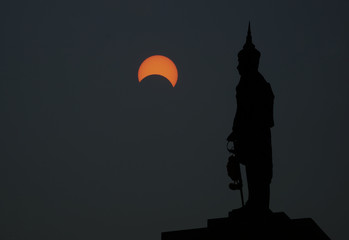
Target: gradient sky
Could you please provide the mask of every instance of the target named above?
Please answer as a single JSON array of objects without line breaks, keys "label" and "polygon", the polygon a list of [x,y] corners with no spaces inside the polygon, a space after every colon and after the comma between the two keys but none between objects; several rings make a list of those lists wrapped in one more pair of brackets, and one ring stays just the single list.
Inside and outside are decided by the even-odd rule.
[{"label": "gradient sky", "polygon": [[[225,217],[231,209],[240,207],[239,193],[228,190],[226,138],[230,133],[236,108],[235,87],[240,79],[237,70],[237,54],[244,44],[249,19],[251,23],[253,42],[261,53],[260,71],[271,85],[275,95],[275,126],[272,130],[274,165],[271,199],[271,210],[285,212],[292,218],[312,217],[331,238],[338,240],[349,239],[347,224],[349,220],[349,81],[348,74],[349,52],[349,1],[189,1],[185,0],[169,1],[71,1],[2,1],[0,9],[1,26],[0,49],[1,143],[0,160],[0,239],[13,239],[77,239],[160,240],[160,232],[206,226],[206,219]],[[156,54],[165,55],[174,61],[179,71],[178,82],[174,89],[162,76],[152,76],[139,83],[137,77],[138,67],[145,58]]]}]

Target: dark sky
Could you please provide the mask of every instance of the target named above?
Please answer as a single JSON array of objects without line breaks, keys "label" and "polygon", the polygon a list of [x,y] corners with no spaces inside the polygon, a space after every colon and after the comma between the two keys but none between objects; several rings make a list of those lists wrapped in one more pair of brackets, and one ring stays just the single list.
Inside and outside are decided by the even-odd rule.
[{"label": "dark sky", "polygon": [[[251,21],[253,42],[261,53],[260,71],[272,86],[275,96],[275,126],[272,130],[274,163],[274,176],[272,184],[271,207],[272,211],[284,211],[292,218],[312,217],[332,239],[340,240],[349,239],[347,226],[349,219],[349,80],[348,76],[349,50],[349,1],[187,1],[106,1],[62,1],[1,1],[0,74],[1,115],[0,190],[0,239],[9,239],[117,239],[121,240],[160,239],[160,232],[206,226],[206,219],[227,216],[229,210],[240,206],[239,194],[228,189],[226,138],[230,132],[236,107],[235,90],[239,77],[237,70],[237,54],[244,44],[248,22]],[[139,83],[137,77],[138,67],[145,58],[156,54],[164,55],[174,60],[179,72],[178,82],[174,89],[163,77],[152,76]]]}]

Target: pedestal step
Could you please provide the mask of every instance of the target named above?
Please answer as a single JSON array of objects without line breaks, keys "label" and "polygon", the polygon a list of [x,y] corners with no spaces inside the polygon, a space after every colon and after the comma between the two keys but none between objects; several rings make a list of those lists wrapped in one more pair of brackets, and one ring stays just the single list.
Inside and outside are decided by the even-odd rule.
[{"label": "pedestal step", "polygon": [[281,212],[279,213],[274,213],[267,217],[254,218],[234,217],[221,218],[213,219],[209,219],[207,228],[202,228],[176,231],[166,232],[162,232],[162,240],[247,240],[251,239],[286,240],[329,240],[329,238],[311,218],[297,219],[291,220],[285,213]]}]

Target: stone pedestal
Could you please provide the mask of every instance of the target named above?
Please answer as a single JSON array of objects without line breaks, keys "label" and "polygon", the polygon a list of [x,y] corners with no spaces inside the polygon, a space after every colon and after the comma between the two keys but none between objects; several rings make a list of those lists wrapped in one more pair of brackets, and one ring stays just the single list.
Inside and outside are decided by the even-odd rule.
[{"label": "stone pedestal", "polygon": [[261,239],[271,239],[286,240],[291,239],[324,240],[328,240],[329,238],[311,218],[295,219],[290,219],[285,213],[282,212],[278,213],[273,213],[267,217],[260,217],[256,218],[246,217],[233,217],[233,216],[225,218],[209,219],[208,222],[207,227],[203,228],[166,232],[162,232],[162,240],[220,240]]}]

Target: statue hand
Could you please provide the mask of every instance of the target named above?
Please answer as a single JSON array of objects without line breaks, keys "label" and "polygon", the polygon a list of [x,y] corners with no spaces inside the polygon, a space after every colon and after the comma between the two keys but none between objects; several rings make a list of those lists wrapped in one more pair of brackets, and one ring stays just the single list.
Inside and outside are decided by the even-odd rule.
[{"label": "statue hand", "polygon": [[234,182],[240,182],[241,180],[241,174],[240,167],[239,163],[234,155],[233,155],[231,156],[230,156],[228,161],[227,168],[228,175],[233,181]]},{"label": "statue hand", "polygon": [[236,140],[236,136],[235,132],[233,132],[227,137],[227,141],[230,142],[234,142]]}]

